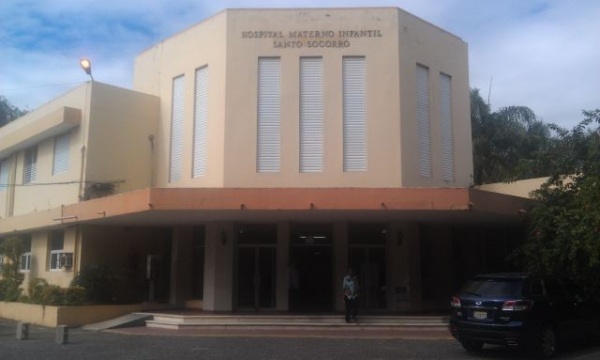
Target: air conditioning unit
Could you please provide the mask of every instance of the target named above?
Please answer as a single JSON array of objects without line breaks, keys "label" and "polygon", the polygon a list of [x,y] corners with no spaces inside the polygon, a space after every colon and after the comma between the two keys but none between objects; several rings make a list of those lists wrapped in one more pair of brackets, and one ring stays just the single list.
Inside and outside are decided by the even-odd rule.
[{"label": "air conditioning unit", "polygon": [[70,269],[73,265],[73,253],[61,253],[58,258],[59,262],[59,267],[61,268]]}]

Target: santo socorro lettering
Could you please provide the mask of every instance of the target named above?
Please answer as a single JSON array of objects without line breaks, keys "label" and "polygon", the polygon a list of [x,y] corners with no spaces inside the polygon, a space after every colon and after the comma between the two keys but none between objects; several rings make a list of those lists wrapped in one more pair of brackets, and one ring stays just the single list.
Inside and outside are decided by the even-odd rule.
[{"label": "santo socorro lettering", "polygon": [[304,47],[313,48],[347,48],[351,44],[349,39],[364,38],[374,38],[383,37],[381,30],[340,30],[338,31],[326,30],[324,31],[289,31],[286,33],[282,31],[243,31],[240,36],[244,39],[273,39],[273,48],[300,48]]}]

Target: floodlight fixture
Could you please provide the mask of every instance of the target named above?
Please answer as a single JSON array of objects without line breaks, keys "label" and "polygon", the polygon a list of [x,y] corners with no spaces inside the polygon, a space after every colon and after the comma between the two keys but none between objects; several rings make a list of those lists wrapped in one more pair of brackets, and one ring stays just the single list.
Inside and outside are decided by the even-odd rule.
[{"label": "floodlight fixture", "polygon": [[80,65],[83,70],[89,75],[92,81],[94,81],[94,79],[92,75],[92,71],[91,62],[88,58],[84,58],[80,59]]}]

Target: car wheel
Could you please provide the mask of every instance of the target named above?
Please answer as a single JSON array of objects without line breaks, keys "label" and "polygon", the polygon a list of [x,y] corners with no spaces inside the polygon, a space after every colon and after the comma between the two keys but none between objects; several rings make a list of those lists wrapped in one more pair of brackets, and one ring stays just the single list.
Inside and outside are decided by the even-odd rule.
[{"label": "car wheel", "polygon": [[537,348],[538,355],[543,358],[548,358],[553,357],[556,353],[557,347],[557,343],[556,334],[554,330],[551,326],[547,325],[541,328],[539,334]]},{"label": "car wheel", "polygon": [[482,350],[484,344],[482,341],[470,340],[462,340],[461,343],[462,347],[468,352],[478,352]]}]

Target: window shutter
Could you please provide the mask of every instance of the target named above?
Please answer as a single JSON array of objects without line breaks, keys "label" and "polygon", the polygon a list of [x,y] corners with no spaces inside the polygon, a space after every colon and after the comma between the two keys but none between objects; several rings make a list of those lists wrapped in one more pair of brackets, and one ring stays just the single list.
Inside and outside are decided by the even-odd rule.
[{"label": "window shutter", "polygon": [[257,172],[276,172],[280,171],[280,114],[281,90],[281,81],[280,58],[259,58],[258,81],[258,114],[257,149]]},{"label": "window shutter", "polygon": [[173,182],[181,180],[183,160],[183,138],[184,116],[184,76],[180,76],[173,79],[172,88],[172,112],[171,133],[170,166],[169,181]]},{"label": "window shutter", "polygon": [[451,86],[451,77],[440,72],[440,114],[441,128],[442,162],[442,166],[443,180],[448,181],[454,181],[454,164],[452,123]]},{"label": "window shutter", "polygon": [[429,105],[429,68],[417,64],[416,78],[417,94],[417,114],[418,142],[419,164],[419,172],[421,176],[428,177],[432,177],[431,160],[431,141]]},{"label": "window shutter", "polygon": [[25,153],[24,174],[23,183],[27,184],[36,181],[37,163],[37,147],[26,149]]},{"label": "window shutter", "polygon": [[195,89],[195,109],[194,142],[193,178],[194,177],[202,176],[206,174],[207,152],[207,120],[208,115],[207,111],[208,105],[208,67],[206,66],[196,70]]},{"label": "window shutter", "polygon": [[301,58],[300,61],[300,166],[300,172],[319,172],[323,171],[323,149],[324,145],[323,124],[323,63],[322,58]]},{"label": "window shutter", "polygon": [[54,153],[53,174],[57,174],[69,170],[70,154],[70,133],[67,133],[60,136],[55,139]]},{"label": "window shutter", "polygon": [[1,191],[5,190],[8,186],[9,176],[9,164],[10,164],[8,159],[1,161],[0,162],[0,191]]},{"label": "window shutter", "polygon": [[344,171],[367,171],[366,130],[366,64],[365,57],[344,57],[343,62],[343,165]]}]

